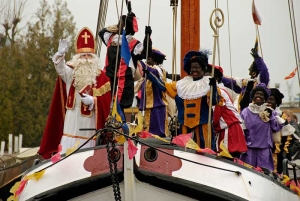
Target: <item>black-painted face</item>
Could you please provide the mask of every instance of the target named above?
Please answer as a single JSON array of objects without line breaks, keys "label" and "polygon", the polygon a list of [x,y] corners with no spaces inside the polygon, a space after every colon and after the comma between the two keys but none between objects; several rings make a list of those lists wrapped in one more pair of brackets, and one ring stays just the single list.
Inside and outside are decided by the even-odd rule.
[{"label": "black-painted face", "polygon": [[119,21],[118,25],[117,25],[119,29],[119,32],[121,28],[121,33],[122,35],[122,31],[125,25],[124,21],[123,20],[121,16],[121,19]]},{"label": "black-painted face", "polygon": [[255,104],[260,106],[261,105],[266,102],[265,101],[265,100],[263,91],[256,91],[253,98],[253,101]]},{"label": "black-painted face", "polygon": [[205,72],[203,71],[201,66],[200,66],[198,62],[194,62],[192,63],[191,64],[191,69],[190,74],[193,78],[195,80],[201,79],[203,76]]},{"label": "black-painted face", "polygon": [[153,58],[152,57],[148,57],[147,62],[148,65],[153,66],[154,64]]},{"label": "black-painted face", "polygon": [[276,101],[275,97],[271,95],[270,97],[269,95],[267,102],[269,107],[273,108],[274,110],[276,107]]},{"label": "black-painted face", "polygon": [[253,65],[251,65],[249,69],[247,70],[249,70],[249,74],[252,80],[253,79],[257,77],[257,73],[254,71],[253,70]]}]

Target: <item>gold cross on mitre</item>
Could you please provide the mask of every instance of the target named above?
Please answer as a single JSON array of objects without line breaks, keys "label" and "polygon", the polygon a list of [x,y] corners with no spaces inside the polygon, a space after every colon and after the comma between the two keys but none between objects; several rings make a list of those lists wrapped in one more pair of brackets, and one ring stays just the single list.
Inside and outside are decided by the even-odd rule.
[{"label": "gold cross on mitre", "polygon": [[87,42],[88,44],[87,39],[90,38],[90,34],[89,36],[87,33],[86,31],[85,34],[81,36],[81,37],[85,39],[85,42],[83,43],[87,44]]}]

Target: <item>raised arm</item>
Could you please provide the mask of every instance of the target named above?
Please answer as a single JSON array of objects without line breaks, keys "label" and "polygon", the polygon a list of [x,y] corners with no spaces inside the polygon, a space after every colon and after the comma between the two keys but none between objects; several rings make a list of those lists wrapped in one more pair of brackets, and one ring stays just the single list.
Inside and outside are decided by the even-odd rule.
[{"label": "raised arm", "polygon": [[110,38],[113,34],[117,34],[118,32],[118,25],[116,24],[117,25],[112,25],[102,29],[98,34],[99,34],[99,36],[104,44],[107,46],[107,44]]},{"label": "raised arm", "polygon": [[235,93],[240,94],[242,90],[242,87],[240,83],[238,83],[243,81],[240,79],[236,79],[223,76],[222,78],[222,82],[224,85],[226,87],[233,90]]},{"label": "raised arm", "polygon": [[[150,26],[146,26],[145,29],[145,36],[143,42],[144,43],[138,43],[135,47],[132,56],[133,58],[134,56],[135,60],[139,60],[146,59],[147,48],[148,50],[148,55],[149,57],[152,53],[152,42],[151,37],[152,31]],[[149,37],[149,41],[148,39]]]},{"label": "raised arm", "polygon": [[269,80],[269,74],[268,69],[262,58],[258,55],[257,49],[253,49],[255,48],[251,49],[251,55],[253,56],[256,66],[258,73],[258,83],[263,83],[267,86],[268,86]]},{"label": "raised arm", "polygon": [[71,78],[72,69],[65,64],[65,58],[64,60],[65,54],[68,50],[68,40],[66,39],[60,39],[59,41],[59,45],[58,50],[53,57],[52,60],[55,66],[55,68],[58,74],[62,79],[65,83],[70,82]]},{"label": "raised arm", "polygon": [[261,57],[257,58],[255,58],[255,62],[257,66],[257,69],[259,73],[259,82],[262,83],[266,84],[266,86],[268,86],[269,80],[269,74],[268,69],[266,65]]},{"label": "raised arm", "polygon": [[156,86],[162,91],[166,92],[165,82],[162,81],[159,77],[158,73],[156,69],[146,65],[145,63],[141,61],[140,64],[141,62],[142,69],[145,73],[146,75],[147,73],[147,79],[149,79],[152,83],[153,84]]}]

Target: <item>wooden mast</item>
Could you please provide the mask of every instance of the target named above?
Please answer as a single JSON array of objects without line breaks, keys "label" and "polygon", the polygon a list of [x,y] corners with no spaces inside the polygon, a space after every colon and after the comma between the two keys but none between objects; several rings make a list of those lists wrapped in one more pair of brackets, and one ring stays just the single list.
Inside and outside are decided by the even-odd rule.
[{"label": "wooden mast", "polygon": [[183,69],[183,59],[185,55],[188,51],[195,50],[199,50],[200,48],[200,0],[181,0],[181,53],[181,77],[183,77],[187,75],[185,71]]}]

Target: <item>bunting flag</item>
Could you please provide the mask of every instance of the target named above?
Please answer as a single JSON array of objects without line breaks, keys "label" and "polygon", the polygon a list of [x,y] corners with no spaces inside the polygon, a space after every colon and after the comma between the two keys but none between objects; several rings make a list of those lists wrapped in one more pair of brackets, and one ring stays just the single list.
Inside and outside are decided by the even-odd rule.
[{"label": "bunting flag", "polygon": [[292,190],[297,194],[298,194],[299,197],[300,195],[300,186],[298,181],[297,183],[297,185],[293,179],[290,184],[290,189]]},{"label": "bunting flag", "polygon": [[188,148],[195,150],[200,151],[201,149],[196,142],[191,139],[186,143],[185,147]]},{"label": "bunting flag", "polygon": [[34,173],[30,175],[25,176],[25,179],[30,180],[36,180],[36,181],[40,179],[44,174],[46,170],[41,170],[43,171],[39,171]]},{"label": "bunting flag", "polygon": [[115,117],[117,121],[121,122],[121,123],[125,121],[125,118],[120,106],[117,97],[114,101],[113,107],[112,110],[112,116],[114,116]]},{"label": "bunting flag", "polygon": [[125,143],[126,142],[126,138],[122,135],[117,135],[115,139],[116,140],[119,145],[120,143],[120,145]]},{"label": "bunting flag", "polygon": [[147,139],[148,138],[152,138],[153,137],[152,134],[151,134],[147,131],[141,131],[139,135],[139,138]]},{"label": "bunting flag", "polygon": [[294,77],[297,71],[297,66],[289,75],[284,78],[284,80],[287,80]]},{"label": "bunting flag", "polygon": [[138,148],[135,146],[134,142],[130,139],[128,139],[128,146],[127,150],[128,148],[128,153],[130,161],[132,158],[133,160],[133,158],[137,152]]},{"label": "bunting flag", "polygon": [[197,153],[202,154],[204,153],[213,155],[217,155],[217,153],[212,150],[208,148],[204,148],[204,149],[197,150]]},{"label": "bunting flag", "polygon": [[252,7],[252,14],[254,23],[258,25],[261,25],[261,19],[259,14],[257,10],[255,5],[254,0],[253,0]]},{"label": "bunting flag", "polygon": [[190,134],[182,134],[177,136],[173,138],[172,143],[182,147],[185,147],[187,143],[191,138],[192,137],[192,133],[188,133]]},{"label": "bunting flag", "polygon": [[54,163],[59,162],[57,161],[61,160],[61,156],[60,153],[62,150],[62,146],[60,143],[58,146],[58,152],[54,155],[51,157],[51,161]]},{"label": "bunting flag", "polygon": [[7,200],[8,201],[18,201],[18,198],[19,196],[22,192],[25,187],[25,186],[28,181],[28,179],[24,179],[19,182],[16,182],[12,188],[10,189],[10,193],[12,193],[14,194],[10,196]]},{"label": "bunting flag", "polygon": [[77,140],[74,146],[70,148],[69,147],[66,151],[66,156],[70,155],[71,154],[76,150],[77,150],[78,146],[79,147],[80,142],[81,141]]},{"label": "bunting flag", "polygon": [[289,186],[290,184],[291,179],[286,175],[283,175],[283,179],[282,179],[281,183],[286,186]]},{"label": "bunting flag", "polygon": [[233,158],[229,152],[227,148],[224,143],[224,141],[223,139],[220,143],[220,148],[222,151],[218,154],[221,156],[228,157],[229,158]]},{"label": "bunting flag", "polygon": [[126,32],[127,31],[123,30],[122,35],[122,39],[121,52],[121,56],[126,64],[128,66],[132,68],[134,68],[133,59],[132,61],[130,49],[128,43],[126,36]]}]

